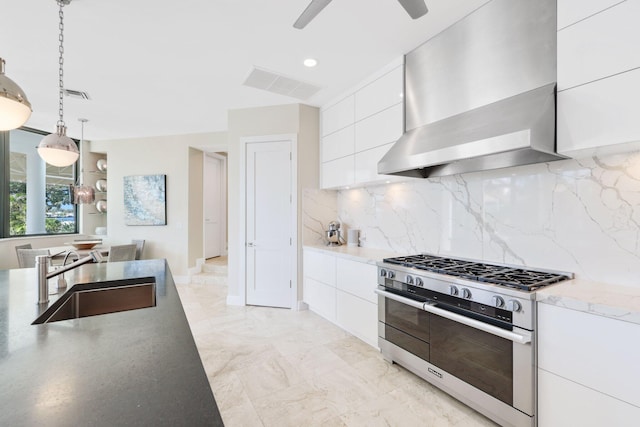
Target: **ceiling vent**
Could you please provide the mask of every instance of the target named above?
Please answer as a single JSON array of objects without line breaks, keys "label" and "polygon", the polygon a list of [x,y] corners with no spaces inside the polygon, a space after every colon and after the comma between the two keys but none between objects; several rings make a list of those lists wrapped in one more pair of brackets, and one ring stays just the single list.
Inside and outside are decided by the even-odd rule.
[{"label": "ceiling vent", "polygon": [[302,100],[306,100],[321,90],[321,87],[262,69],[254,68],[243,84],[247,86],[263,90],[282,95],[293,97]]},{"label": "ceiling vent", "polygon": [[69,89],[64,89],[64,94],[67,96],[78,99],[89,100],[91,99],[88,93],[87,92]]}]

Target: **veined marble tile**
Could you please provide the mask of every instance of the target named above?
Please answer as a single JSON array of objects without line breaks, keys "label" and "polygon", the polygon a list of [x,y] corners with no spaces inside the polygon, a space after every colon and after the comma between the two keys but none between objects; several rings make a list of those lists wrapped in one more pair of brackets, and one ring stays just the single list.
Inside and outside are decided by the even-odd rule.
[{"label": "veined marble tile", "polygon": [[236,373],[241,381],[248,396],[253,401],[281,390],[303,382],[303,377],[296,367],[288,360],[281,356],[276,356],[237,371]]},{"label": "veined marble tile", "polygon": [[337,196],[335,191],[303,189],[302,212],[303,210],[302,218],[303,228],[302,243],[309,245],[320,245],[325,244],[324,231],[328,229],[328,222],[338,219],[337,206]]}]

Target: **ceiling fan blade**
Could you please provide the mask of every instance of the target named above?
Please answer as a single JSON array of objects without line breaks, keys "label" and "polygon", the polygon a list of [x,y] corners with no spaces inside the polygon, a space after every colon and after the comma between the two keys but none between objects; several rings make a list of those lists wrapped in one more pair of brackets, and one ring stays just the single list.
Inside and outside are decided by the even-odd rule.
[{"label": "ceiling fan blade", "polygon": [[293,26],[297,29],[303,29],[309,22],[315,18],[317,14],[321,12],[332,0],[312,0],[311,2],[298,18],[295,22]]},{"label": "ceiling fan blade", "polygon": [[398,1],[410,16],[414,20],[419,18],[425,15],[428,11],[427,7],[424,0],[398,0]]}]

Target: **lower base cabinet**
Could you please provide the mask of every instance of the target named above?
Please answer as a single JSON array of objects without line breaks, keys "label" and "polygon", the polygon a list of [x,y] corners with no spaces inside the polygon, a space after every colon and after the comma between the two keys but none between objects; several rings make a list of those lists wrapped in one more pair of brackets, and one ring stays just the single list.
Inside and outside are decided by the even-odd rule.
[{"label": "lower base cabinet", "polygon": [[338,290],[337,293],[337,324],[366,343],[377,348],[377,337],[378,333],[377,328],[377,305],[348,293]]}]

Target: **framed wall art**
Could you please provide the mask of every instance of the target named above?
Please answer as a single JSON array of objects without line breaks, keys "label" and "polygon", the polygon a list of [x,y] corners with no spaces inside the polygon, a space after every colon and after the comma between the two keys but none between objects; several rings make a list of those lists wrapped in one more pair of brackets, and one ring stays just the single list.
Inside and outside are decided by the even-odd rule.
[{"label": "framed wall art", "polygon": [[125,225],[166,225],[166,175],[142,175],[138,176],[124,176],[124,199]]}]

